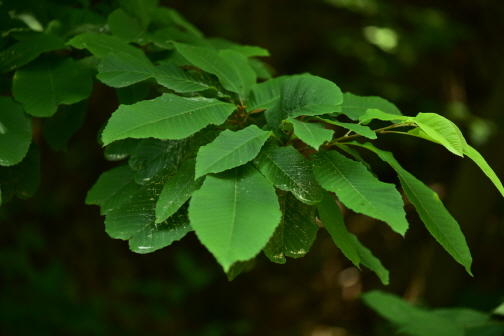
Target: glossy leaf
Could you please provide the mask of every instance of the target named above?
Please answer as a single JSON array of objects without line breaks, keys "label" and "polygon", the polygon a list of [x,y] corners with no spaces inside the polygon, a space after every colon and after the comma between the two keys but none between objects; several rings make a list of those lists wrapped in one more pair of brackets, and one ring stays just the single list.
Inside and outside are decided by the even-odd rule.
[{"label": "glossy leaf", "polygon": [[270,132],[260,130],[256,125],[252,125],[244,129],[236,132],[228,130],[223,132],[211,143],[199,149],[196,162],[196,177],[202,176],[208,173],[216,173],[245,164],[256,157],[265,141],[269,138]]},{"label": "glossy leaf", "polygon": [[376,119],[384,121],[400,120],[404,120],[408,117],[400,116],[398,116],[394,114],[386,113],[380,110],[376,109],[367,109],[364,114],[359,117],[359,121],[361,125],[366,125],[372,121],[372,120]]},{"label": "glossy leaf", "polygon": [[255,110],[266,109],[270,108],[278,102],[280,98],[281,86],[283,82],[290,77],[282,76],[265,81],[254,86],[251,91],[250,97],[246,104],[247,104],[247,111],[251,112]]},{"label": "glossy leaf", "polygon": [[53,35],[42,33],[37,33],[5,49],[0,52],[0,72],[2,73],[14,70],[28,63],[38,57],[42,53],[58,49],[62,49],[66,47],[62,39]]},{"label": "glossy leaf", "polygon": [[170,179],[165,184],[157,202],[156,207],[156,223],[160,223],[164,221],[179,209],[192,195],[192,193],[200,188],[205,178],[202,177],[195,180],[195,159],[190,159],[183,163],[178,172]]},{"label": "glossy leaf", "polygon": [[97,181],[88,192],[85,203],[99,205],[101,209],[100,213],[103,215],[117,208],[127,201],[138,191],[139,187],[134,180],[134,176],[135,172],[127,165],[122,165],[101,174]]},{"label": "glossy leaf", "polygon": [[317,204],[318,214],[319,212],[319,218],[337,246],[339,247],[342,252],[355,266],[359,267],[360,262],[360,258],[355,245],[355,241],[347,230],[339,207],[333,198],[328,192],[324,192],[324,198],[321,202]]},{"label": "glossy leaf", "polygon": [[43,127],[43,134],[45,139],[53,151],[58,151],[62,150],[66,152],[68,142],[72,135],[80,129],[84,122],[86,116],[87,106],[87,101],[83,101],[76,104],[70,105],[60,105],[57,112],[51,117],[45,120]]},{"label": "glossy leaf", "polygon": [[32,127],[31,120],[25,114],[22,106],[9,97],[0,97],[0,166],[10,166],[19,163],[25,156],[29,149],[32,137]]},{"label": "glossy leaf", "polygon": [[282,216],[281,220],[269,242],[263,249],[264,252],[269,259],[274,262],[284,264],[286,261],[285,257],[299,258],[304,256],[309,250],[315,240],[318,229],[315,219],[315,206],[305,204],[296,199],[290,192],[278,191],[278,197]]},{"label": "glossy leaf", "polygon": [[337,121],[333,119],[331,119],[316,117],[316,119],[330,124],[342,127],[354,132],[354,133],[359,134],[367,138],[372,139],[376,139],[377,137],[376,133],[370,128],[369,127],[358,124],[352,123],[345,123]]},{"label": "glossy leaf", "polygon": [[397,115],[401,116],[402,114],[398,108],[393,104],[386,100],[380,97],[372,96],[358,96],[348,92],[343,94],[343,102],[341,105],[342,113],[346,115],[353,120],[357,120],[369,109],[377,109],[389,114]]},{"label": "glossy leaf", "polygon": [[320,146],[326,142],[331,140],[334,133],[334,131],[329,129],[325,129],[323,124],[319,123],[312,123],[302,122],[290,117],[286,121],[292,124],[294,128],[294,132],[298,138],[310,146],[318,150]]},{"label": "glossy leaf", "polygon": [[264,176],[276,187],[282,190],[289,191],[299,200],[307,204],[314,204],[321,201],[323,197],[323,191],[313,175],[312,167],[310,162],[292,146],[284,147],[279,147],[267,143],[262,149],[258,156],[254,159],[254,163]]},{"label": "glossy leaf", "polygon": [[360,259],[360,263],[368,268],[377,274],[381,281],[385,285],[389,285],[389,271],[382,265],[381,261],[372,254],[370,250],[360,243],[358,239],[355,235],[351,234],[349,235],[353,240],[357,252]]},{"label": "glossy leaf", "polygon": [[190,202],[189,213],[190,222],[202,244],[205,245],[227,272],[236,261],[246,261],[257,255],[266,244],[280,222],[281,216],[277,197],[273,186],[250,164],[215,175],[208,175],[199,191],[195,191]]},{"label": "glossy leaf", "polygon": [[50,117],[56,112],[59,104],[73,104],[85,99],[91,94],[92,86],[92,81],[90,71],[70,58],[63,58],[54,56],[41,58],[16,71],[13,81],[12,90],[13,95],[16,100],[23,103],[25,111],[29,114],[39,117]]},{"label": "glossy leaf", "polygon": [[313,116],[337,112],[341,110],[340,104],[343,102],[343,96],[338,86],[332,82],[316,76],[308,75],[297,76],[292,77],[282,83],[281,92],[280,108],[284,116],[289,116],[293,118],[303,115]]},{"label": "glossy leaf", "polygon": [[20,199],[27,199],[33,196],[37,190],[40,184],[41,175],[40,172],[40,150],[32,143],[26,155],[21,162],[11,166],[5,167],[0,166],[0,184],[2,191],[2,198],[4,201],[8,201],[14,196]]},{"label": "glossy leaf", "polygon": [[365,148],[376,153],[384,161],[388,163],[395,169],[397,173],[404,191],[409,200],[415,207],[426,227],[432,235],[455,260],[464,266],[469,274],[472,274],[470,270],[472,260],[471,255],[464,236],[457,222],[449,213],[446,209],[436,193],[401,167],[390,152],[383,151],[378,149],[369,143],[363,144],[353,143],[351,144]]},{"label": "glossy leaf", "polygon": [[135,138],[143,138],[152,137],[162,139],[182,139],[200,130],[209,124],[222,124],[235,108],[235,105],[223,102],[215,99],[199,98],[184,98],[171,94],[165,94],[152,100],[143,101],[132,105],[121,105],[113,114],[103,132],[102,137],[105,146],[113,141],[130,137]]},{"label": "glossy leaf", "polygon": [[314,174],[317,180],[323,188],[329,191],[335,192],[339,199],[343,204],[357,213],[361,213],[388,223],[393,230],[403,236],[408,228],[408,224],[405,218],[405,213],[401,196],[393,184],[384,183],[375,178],[361,163],[347,158],[335,151],[331,151],[325,152],[321,152],[311,155],[313,166]]}]

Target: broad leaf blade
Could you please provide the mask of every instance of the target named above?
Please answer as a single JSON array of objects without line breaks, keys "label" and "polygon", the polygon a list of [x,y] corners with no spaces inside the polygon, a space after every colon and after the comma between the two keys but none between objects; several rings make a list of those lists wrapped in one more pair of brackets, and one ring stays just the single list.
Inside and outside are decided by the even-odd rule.
[{"label": "broad leaf blade", "polygon": [[386,100],[380,97],[374,96],[358,96],[348,92],[343,94],[343,102],[341,105],[342,113],[346,115],[353,120],[357,120],[369,109],[377,109],[389,114],[401,116],[402,114],[398,108],[393,104]]},{"label": "broad leaf blade", "polygon": [[152,100],[144,101],[131,105],[121,105],[113,114],[103,132],[102,139],[105,146],[113,141],[130,137],[135,138],[145,138],[152,137],[162,139],[182,139],[200,130],[209,124],[222,124],[235,108],[234,104],[225,103],[215,99],[199,98],[184,98],[171,94],[165,94]]},{"label": "broad leaf blade", "polygon": [[367,109],[364,114],[359,117],[359,121],[361,125],[366,125],[372,121],[372,120],[376,119],[384,121],[400,120],[404,120],[408,117],[400,116],[398,116],[394,114],[386,113],[380,110],[376,109]]},{"label": "broad leaf blade", "polygon": [[419,113],[415,118],[411,118],[426,134],[441,144],[447,149],[458,156],[463,156],[463,148],[467,143],[458,129],[451,121],[435,113]]},{"label": "broad leaf blade", "polygon": [[247,111],[251,112],[257,109],[267,109],[271,107],[277,103],[280,100],[281,84],[290,77],[284,76],[276,78],[270,79],[262,83],[260,83],[254,86],[251,91],[250,97],[247,102]]},{"label": "broad leaf blade", "polygon": [[31,120],[25,114],[21,105],[15,102],[10,97],[0,97],[0,166],[10,166],[19,163],[27,153],[29,149],[32,137],[32,127]]},{"label": "broad leaf blade", "polygon": [[335,201],[329,193],[324,192],[324,198],[321,202],[317,204],[317,207],[320,219],[331,236],[333,240],[343,253],[355,266],[359,267],[360,262],[360,258],[357,251],[354,240],[347,230],[339,207]]},{"label": "broad leaf blade", "polygon": [[356,248],[361,264],[365,266],[377,274],[381,281],[385,285],[389,285],[389,271],[382,265],[381,261],[372,254],[370,250],[360,243],[358,239],[354,234],[350,234]]},{"label": "broad leaf blade", "polygon": [[375,178],[361,163],[347,158],[335,151],[321,152],[311,155],[315,177],[322,187],[329,191],[335,192],[341,202],[346,206],[356,212],[361,213],[388,223],[394,231],[404,236],[408,226],[405,216],[404,206],[401,196],[393,184],[384,183]]},{"label": "broad leaf blade", "polygon": [[200,240],[214,256],[227,272],[236,261],[246,261],[255,256],[266,244],[280,222],[281,214],[273,186],[251,165],[247,164],[219,174],[215,176],[209,175],[199,190],[195,191],[190,202],[189,213],[191,224]]},{"label": "broad leaf blade", "polygon": [[285,257],[299,258],[304,256],[309,250],[315,240],[318,229],[315,219],[315,206],[305,204],[297,200],[290,192],[280,191],[278,195],[281,210],[283,215],[281,220],[273,235],[263,250],[267,257],[274,262],[284,264],[286,261]]},{"label": "broad leaf blade", "polygon": [[325,129],[323,124],[317,123],[307,123],[299,121],[289,116],[286,121],[292,124],[294,128],[294,132],[298,138],[310,146],[318,150],[320,146],[326,142],[331,140],[334,133],[334,131],[329,129]]},{"label": "broad leaf blade", "polygon": [[109,86],[117,88],[122,88],[137,83],[155,75],[157,72],[156,68],[150,63],[140,61],[135,57],[128,54],[120,54],[112,52],[104,57],[98,67],[99,74],[97,76],[98,79]]},{"label": "broad leaf blade", "polygon": [[[233,87],[238,87],[238,91],[232,90],[231,91],[238,93],[241,99],[241,102],[245,102],[249,95],[251,89],[256,83],[257,77],[255,72],[250,66],[247,58],[238,51],[230,50],[220,50],[219,55],[238,76],[239,82],[233,83]],[[224,87],[229,90],[225,85]]]},{"label": "broad leaf blade", "polygon": [[227,130],[223,132],[211,143],[200,148],[196,162],[196,177],[202,176],[208,173],[216,173],[245,164],[256,157],[265,141],[269,138],[270,132],[260,130],[256,125],[252,125],[244,129],[236,132]]},{"label": "broad leaf blade", "polygon": [[267,143],[262,149],[258,156],[254,159],[254,163],[264,176],[276,187],[280,189],[292,192],[295,197],[306,204],[314,204],[321,201],[323,197],[323,191],[313,175],[312,167],[310,162],[292,146],[284,147],[279,147]]},{"label": "broad leaf blade", "polygon": [[195,159],[190,159],[183,163],[178,172],[170,179],[165,184],[157,202],[156,207],[156,223],[161,223],[173,214],[191,197],[193,192],[199,189],[204,181],[203,177],[195,180]]},{"label": "broad leaf blade", "polygon": [[157,73],[155,78],[159,84],[164,86],[177,92],[185,93],[188,92],[195,92],[210,89],[217,89],[216,86],[217,79],[213,76],[205,73],[200,73],[193,71],[181,69],[171,62],[167,62],[157,67]]}]

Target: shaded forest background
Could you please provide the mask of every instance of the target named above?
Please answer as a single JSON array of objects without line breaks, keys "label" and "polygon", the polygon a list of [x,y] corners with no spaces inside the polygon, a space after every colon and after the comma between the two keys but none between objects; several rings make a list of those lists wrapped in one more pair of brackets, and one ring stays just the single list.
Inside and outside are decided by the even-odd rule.
[{"label": "shaded forest background", "polygon": [[[361,292],[377,288],[400,295],[410,301],[432,307],[463,306],[488,311],[504,301],[504,215],[504,203],[497,191],[472,162],[448,154],[442,147],[418,139],[389,135],[380,137],[378,147],[399,153],[395,156],[405,168],[438,192],[454,217],[459,221],[473,255],[473,278],[436,244],[410,206],[406,206],[410,228],[404,240],[381,222],[348,212],[345,217],[350,231],[357,234],[391,272],[391,284],[384,288],[373,273],[365,269],[361,273],[340,253],[324,230],[320,230],[316,243],[305,258],[289,259],[286,265],[274,265],[261,255],[251,269],[230,282],[215,261],[193,234],[165,249],[146,255],[129,252],[127,243],[107,237],[98,207],[84,205],[85,195],[102,172],[115,166],[103,158],[103,149],[96,143],[97,132],[118,106],[114,90],[96,82],[84,126],[72,137],[66,152],[52,152],[40,133],[36,138],[42,152],[42,184],[35,197],[26,201],[14,200],[0,207],[0,333],[4,335],[237,335],[301,335],[326,336],[391,335],[393,330],[357,299]],[[274,0],[240,1],[236,0],[191,1],[174,0],[161,3],[176,9],[209,37],[219,37],[268,49],[272,56],[264,59],[279,75],[307,72],[334,81],[342,90],[361,95],[379,95],[395,103],[406,116],[420,112],[437,112],[456,122],[474,147],[479,150],[500,178],[504,178],[504,19],[504,2],[496,0],[427,1],[423,0],[306,0],[302,1]],[[383,181],[396,182],[393,172],[377,162],[378,174]],[[43,120],[37,120],[35,131],[39,130]]]}]

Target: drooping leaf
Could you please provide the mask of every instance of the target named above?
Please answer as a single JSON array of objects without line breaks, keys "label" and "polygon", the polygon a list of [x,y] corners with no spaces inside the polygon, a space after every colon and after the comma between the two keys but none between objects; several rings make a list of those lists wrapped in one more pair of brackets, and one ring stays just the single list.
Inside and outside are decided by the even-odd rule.
[{"label": "drooping leaf", "polygon": [[316,119],[327,123],[342,127],[361,135],[367,138],[372,139],[376,139],[377,137],[376,133],[370,128],[369,127],[358,124],[350,123],[345,123],[337,121],[333,119],[331,119],[316,117]]},{"label": "drooping leaf", "polygon": [[2,191],[2,198],[4,202],[9,200],[14,196],[20,199],[27,199],[33,196],[39,187],[41,177],[40,170],[40,151],[36,145],[31,144],[29,149],[26,155],[21,162],[11,166],[5,167],[0,166],[0,184]]},{"label": "drooping leaf", "polygon": [[341,110],[340,104],[343,102],[343,96],[338,86],[331,81],[315,76],[309,75],[293,76],[282,83],[281,92],[280,108],[284,116],[289,116],[293,118],[303,115],[313,116],[337,112]]},{"label": "drooping leaf", "polygon": [[66,47],[62,39],[53,35],[42,33],[37,33],[30,36],[5,49],[0,52],[0,72],[2,73],[14,70],[28,63],[38,57],[41,53],[64,48]]},{"label": "drooping leaf", "polygon": [[85,203],[90,205],[93,204],[100,206],[100,213],[104,215],[117,208],[130,199],[138,190],[140,186],[135,183],[134,178],[135,171],[131,169],[128,165],[122,165],[105,172],[99,177],[97,181],[89,191],[85,200]]},{"label": "drooping leaf", "polygon": [[401,116],[402,114],[398,108],[393,104],[386,100],[380,97],[374,96],[358,96],[353,94],[349,92],[343,93],[343,102],[341,105],[342,113],[346,115],[353,120],[357,120],[369,109],[377,109],[389,114],[392,114]]},{"label": "drooping leaf", "polygon": [[456,155],[463,157],[463,148],[467,143],[458,129],[451,121],[435,113],[419,113],[417,116],[410,119],[413,121],[429,136],[445,147],[445,148]]},{"label": "drooping leaf", "polygon": [[366,293],[362,295],[363,302],[374,310],[380,315],[394,324],[399,328],[399,332],[415,336],[464,336],[464,331],[462,327],[442,317],[420,308],[412,306],[395,295],[385,293],[375,290]]},{"label": "drooping leaf", "polygon": [[192,231],[187,214],[187,206],[183,206],[174,214],[161,223],[157,223],[150,221],[148,225],[144,226],[142,230],[136,233],[129,241],[129,247],[131,251],[142,254],[149,253],[170,245],[175,241],[182,239],[188,232]]},{"label": "drooping leaf", "polygon": [[25,111],[29,114],[39,117],[51,117],[56,111],[59,104],[73,104],[85,99],[91,94],[92,86],[92,80],[90,71],[70,58],[52,57],[46,57],[40,58],[28,65],[16,71],[13,81],[12,90],[13,95],[16,100],[23,103]]},{"label": "drooping leaf", "polygon": [[368,268],[377,274],[381,281],[385,285],[389,285],[389,271],[382,265],[381,261],[372,254],[370,250],[360,243],[358,239],[355,235],[351,234],[349,235],[353,240],[359,257],[360,259],[360,263]]},{"label": "drooping leaf", "polygon": [[160,223],[164,221],[174,213],[191,197],[193,192],[199,189],[204,181],[204,176],[195,180],[195,159],[191,159],[184,162],[177,173],[170,179],[165,184],[156,205],[156,223]]},{"label": "drooping leaf", "polygon": [[284,76],[280,76],[282,77],[273,78],[266,81],[258,84],[253,87],[251,91],[250,97],[246,104],[247,104],[247,111],[251,112],[255,110],[262,109],[267,109],[271,107],[277,103],[280,100],[281,84],[290,77]]},{"label": "drooping leaf", "polygon": [[360,262],[360,258],[355,245],[355,241],[347,230],[340,210],[334,199],[328,192],[324,192],[324,199],[319,203],[317,203],[317,207],[320,219],[331,236],[336,245],[339,247],[342,252],[355,266],[359,267]]},{"label": "drooping leaf", "polygon": [[200,148],[196,162],[196,177],[202,176],[208,173],[216,173],[245,164],[256,157],[265,141],[269,138],[270,132],[260,130],[256,125],[252,125],[244,129],[236,132],[228,130],[223,131],[212,143]]},{"label": "drooping leaf", "polygon": [[165,94],[152,100],[144,101],[131,105],[121,105],[113,114],[103,132],[102,137],[105,146],[113,141],[130,137],[135,138],[142,138],[153,137],[161,139],[181,139],[187,137],[210,124],[222,124],[235,108],[235,105],[223,102],[215,99],[199,98],[184,98],[171,94]]},{"label": "drooping leaf", "polygon": [[216,258],[226,272],[237,261],[246,261],[258,254],[268,241],[280,221],[281,215],[277,198],[273,187],[250,163],[216,175],[209,175],[199,190],[194,192],[189,207],[189,216],[191,224],[200,240]]},{"label": "drooping leaf", "polygon": [[455,260],[464,266],[469,274],[472,261],[471,255],[464,236],[457,222],[449,213],[446,209],[436,193],[401,167],[390,152],[383,151],[378,149],[369,143],[364,144],[350,143],[353,145],[359,146],[375,152],[384,161],[388,163],[395,169],[397,173],[404,191],[409,200],[415,207],[426,227],[432,235]]},{"label": "drooping leaf", "polygon": [[283,190],[292,192],[295,197],[306,204],[314,204],[321,201],[323,197],[323,191],[313,175],[311,163],[297,150],[293,146],[284,147],[280,147],[267,143],[262,149],[259,154],[254,160],[254,163],[264,176],[276,187]]},{"label": "drooping leaf", "polygon": [[83,101],[78,103],[70,105],[60,105],[56,113],[45,121],[43,127],[43,134],[50,147],[55,151],[67,151],[67,144],[72,135],[80,129],[85,120],[87,108],[87,101]]},{"label": "drooping leaf", "polygon": [[404,120],[408,118],[403,116],[398,116],[394,114],[386,113],[380,110],[376,109],[367,109],[364,114],[359,117],[359,121],[361,125],[366,125],[372,121],[372,120],[376,119],[384,121],[399,120]]},{"label": "drooping leaf", "polygon": [[15,102],[12,98],[6,97],[0,97],[0,166],[10,166],[19,163],[27,153],[30,146],[32,135],[32,127],[31,120],[25,114],[21,105]]},{"label": "drooping leaf", "polygon": [[139,234],[144,234],[143,230],[155,223],[155,208],[158,197],[166,181],[174,175],[174,170],[166,169],[161,171],[152,179],[141,188],[118,207],[108,212],[105,220],[106,232],[113,238],[117,239],[128,240]]},{"label": "drooping leaf", "polygon": [[150,77],[153,77],[157,72],[156,67],[150,63],[146,62],[141,62],[135,57],[124,53],[120,54],[114,52],[110,52],[102,60],[98,67],[99,74],[97,76],[98,79],[109,86],[117,88],[125,87],[142,81]]},{"label": "drooping leaf", "polygon": [[253,265],[255,258],[245,261],[239,261],[234,263],[226,273],[229,282],[235,279],[241,273],[252,265]]},{"label": "drooping leaf", "polygon": [[287,117],[287,121],[293,125],[296,136],[301,140],[307,144],[318,150],[320,146],[326,142],[331,140],[334,133],[334,131],[329,129],[325,129],[323,124],[317,123],[308,123],[299,121],[291,117]]},{"label": "drooping leaf", "polygon": [[361,163],[347,158],[335,151],[321,152],[311,155],[314,174],[317,180],[323,188],[329,191],[335,192],[339,199],[343,204],[357,213],[361,213],[388,223],[393,230],[403,236],[408,228],[408,224],[405,218],[405,213],[401,196],[393,184],[384,183],[375,178]]}]

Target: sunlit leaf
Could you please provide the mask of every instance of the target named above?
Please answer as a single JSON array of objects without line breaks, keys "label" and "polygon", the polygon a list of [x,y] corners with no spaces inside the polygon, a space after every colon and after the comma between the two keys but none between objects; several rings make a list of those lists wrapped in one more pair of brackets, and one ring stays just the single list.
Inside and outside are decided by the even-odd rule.
[{"label": "sunlit leaf", "polygon": [[325,129],[323,124],[317,123],[307,123],[299,121],[289,116],[286,120],[294,126],[294,132],[299,139],[318,150],[320,146],[326,142],[331,140],[334,133],[334,131],[329,129]]},{"label": "sunlit leaf", "polygon": [[458,129],[451,121],[435,113],[419,113],[415,118],[411,118],[425,133],[453,153],[463,157],[463,148],[467,143]]},{"label": "sunlit leaf", "polygon": [[358,96],[348,92],[343,94],[343,102],[341,105],[342,113],[346,115],[353,120],[357,120],[369,109],[377,109],[389,114],[392,114],[401,116],[402,114],[398,108],[393,104],[386,100],[380,97],[372,96]]},{"label": "sunlit leaf", "polygon": [[316,117],[316,119],[327,123],[342,127],[361,135],[367,138],[372,139],[376,139],[377,137],[376,133],[370,128],[369,127],[358,124],[352,123],[346,123],[340,122],[334,119],[330,119],[318,117]]},{"label": "sunlit leaf", "polygon": [[361,125],[366,125],[372,121],[372,120],[376,119],[384,121],[400,120],[404,120],[408,117],[401,116],[398,116],[394,114],[386,113],[380,110],[376,109],[368,109],[359,117],[359,121]]},{"label": "sunlit leaf", "polygon": [[14,165],[20,162],[27,153],[32,139],[32,127],[31,120],[25,114],[21,105],[17,103],[10,97],[0,97],[0,166],[7,166]]}]

